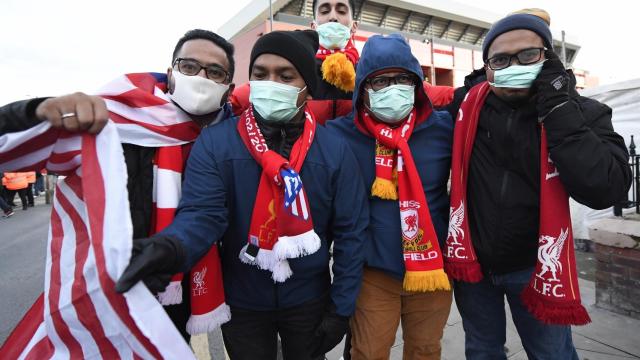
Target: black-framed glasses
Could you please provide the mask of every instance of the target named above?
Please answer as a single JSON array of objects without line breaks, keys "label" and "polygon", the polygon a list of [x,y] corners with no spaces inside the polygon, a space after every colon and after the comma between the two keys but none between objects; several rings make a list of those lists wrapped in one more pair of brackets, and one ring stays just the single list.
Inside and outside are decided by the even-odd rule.
[{"label": "black-framed glasses", "polygon": [[230,76],[228,72],[218,65],[213,64],[205,66],[200,63],[196,60],[188,58],[177,58],[174,62],[174,67],[177,66],[178,71],[183,74],[189,76],[196,76],[204,67],[207,78],[214,81],[218,83],[225,83]]},{"label": "black-framed glasses", "polygon": [[367,82],[374,91],[378,91],[383,89],[391,85],[391,83],[395,84],[406,85],[415,85],[415,77],[411,74],[403,73],[405,74],[399,74],[395,76],[388,76],[382,75],[367,79]]},{"label": "black-framed glasses", "polygon": [[546,48],[528,48],[523,50],[522,50],[517,53],[512,55],[506,54],[499,54],[490,58],[486,62],[490,69],[495,70],[499,70],[504,69],[511,66],[512,59],[515,58],[520,65],[528,65],[536,63],[540,60]]}]

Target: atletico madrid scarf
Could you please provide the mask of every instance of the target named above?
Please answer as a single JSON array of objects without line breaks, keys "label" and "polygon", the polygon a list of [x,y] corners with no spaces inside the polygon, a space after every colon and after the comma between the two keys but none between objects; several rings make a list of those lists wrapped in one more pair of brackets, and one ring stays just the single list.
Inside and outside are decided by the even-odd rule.
[{"label": "atletico madrid scarf", "polygon": [[320,46],[315,57],[322,60],[321,71],[324,80],[342,90],[346,92],[352,92],[355,86],[355,66],[359,60],[359,54],[352,37],[347,43],[344,49],[327,49]]},{"label": "atletico madrid scarf", "polygon": [[[568,198],[557,171],[548,153],[545,127],[541,124],[540,173],[540,218],[538,248],[538,259],[534,273],[528,287],[523,291],[522,298],[524,304],[535,317],[544,323],[570,325],[583,325],[591,321],[586,310],[581,304],[575,264]],[[445,254],[445,270],[454,279],[467,282],[479,282],[483,275],[471,241],[466,200],[469,163],[475,138],[480,112],[491,87],[486,81],[473,87],[466,96],[459,109],[454,135],[452,165],[450,222]]]},{"label": "atletico madrid scarf", "polygon": [[[446,274],[443,269],[443,259],[441,254],[437,237],[431,218],[425,193],[408,142],[416,123],[417,112],[414,108],[407,119],[398,126],[393,128],[384,123],[375,121],[366,111],[359,111],[356,121],[356,125],[363,133],[376,139],[375,165],[376,177],[372,186],[372,195],[387,200],[399,200],[402,234],[403,256],[406,270],[403,285],[404,290],[422,292],[440,290],[450,290],[450,283]],[[432,109],[428,109],[427,118]]]},{"label": "atletico madrid scarf", "polygon": [[302,184],[299,173],[314,137],[316,124],[311,112],[305,108],[305,120],[303,132],[293,145],[289,160],[284,158],[274,151],[269,149],[253,115],[252,105],[243,113],[238,122],[237,131],[252,156],[262,168],[260,180],[248,235],[248,243],[239,254],[242,262],[255,265],[262,269],[271,271],[273,280],[277,282],[283,282],[293,274],[286,259],[299,257],[315,253],[320,247],[320,239],[314,230],[308,199]]}]

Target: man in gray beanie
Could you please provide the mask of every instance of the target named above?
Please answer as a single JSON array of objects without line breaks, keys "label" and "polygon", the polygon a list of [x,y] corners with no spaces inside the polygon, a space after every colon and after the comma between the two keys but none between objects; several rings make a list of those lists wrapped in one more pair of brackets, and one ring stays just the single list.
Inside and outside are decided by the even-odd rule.
[{"label": "man in gray beanie", "polygon": [[505,349],[506,325],[504,300],[506,296],[516,328],[528,357],[532,359],[578,359],[572,342],[570,325],[581,325],[591,321],[581,304],[575,269],[568,201],[568,196],[594,209],[604,209],[625,198],[632,180],[624,140],[612,129],[610,108],[596,101],[582,97],[575,91],[575,79],[553,52],[551,34],[547,21],[533,14],[517,13],[501,19],[492,26],[483,43],[484,68],[467,76],[464,87],[456,89],[456,96],[449,110],[456,120],[452,160],[452,175],[449,232],[444,251],[445,269],[454,282],[454,293],[465,331],[465,351],[467,359],[506,359]]}]

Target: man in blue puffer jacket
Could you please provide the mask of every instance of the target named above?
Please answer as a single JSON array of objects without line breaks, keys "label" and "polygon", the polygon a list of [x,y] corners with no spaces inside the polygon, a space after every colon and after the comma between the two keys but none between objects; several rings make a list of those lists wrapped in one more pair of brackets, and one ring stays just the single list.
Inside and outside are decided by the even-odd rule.
[{"label": "man in blue puffer jacket", "polygon": [[328,122],[327,127],[347,140],[356,157],[365,182],[365,189],[369,194],[370,214],[369,239],[365,245],[365,264],[362,287],[351,322],[352,338],[351,359],[387,359],[394,341],[399,322],[402,318],[404,345],[404,359],[440,359],[440,342],[451,305],[450,284],[442,269],[442,257],[439,250],[446,240],[449,209],[447,189],[452,147],[453,124],[449,113],[434,111],[421,84],[423,73],[409,46],[400,35],[374,36],[365,44],[356,74],[356,87],[353,98],[354,109],[350,115]]},{"label": "man in blue puffer jacket", "polygon": [[[281,337],[284,359],[315,359],[333,348],[345,334],[362,280],[363,250],[369,216],[366,194],[356,159],[346,143],[316,124],[305,102],[316,89],[315,56],[318,46],[318,35],[312,31],[277,32],[262,35],[251,52],[250,70],[252,106],[239,117],[230,118],[204,130],[191,151],[182,190],[182,197],[173,223],[151,239],[138,239],[139,248],[115,288],[122,293],[142,279],[146,284],[167,282],[169,274],[190,268],[213,246],[220,245],[226,303],[231,307],[231,320],[222,326],[226,349],[232,359],[275,359],[277,336]],[[329,268],[329,249],[333,243],[333,282]],[[284,249],[282,258],[278,249]]]}]

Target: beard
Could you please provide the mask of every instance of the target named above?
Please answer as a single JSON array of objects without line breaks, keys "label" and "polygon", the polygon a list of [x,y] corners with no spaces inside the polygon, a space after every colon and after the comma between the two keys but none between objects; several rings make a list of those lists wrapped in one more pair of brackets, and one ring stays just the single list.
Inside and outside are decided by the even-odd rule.
[{"label": "beard", "polygon": [[503,101],[513,105],[518,105],[528,101],[531,96],[531,92],[530,89],[519,89],[503,88],[498,91],[494,90],[494,94]]}]

